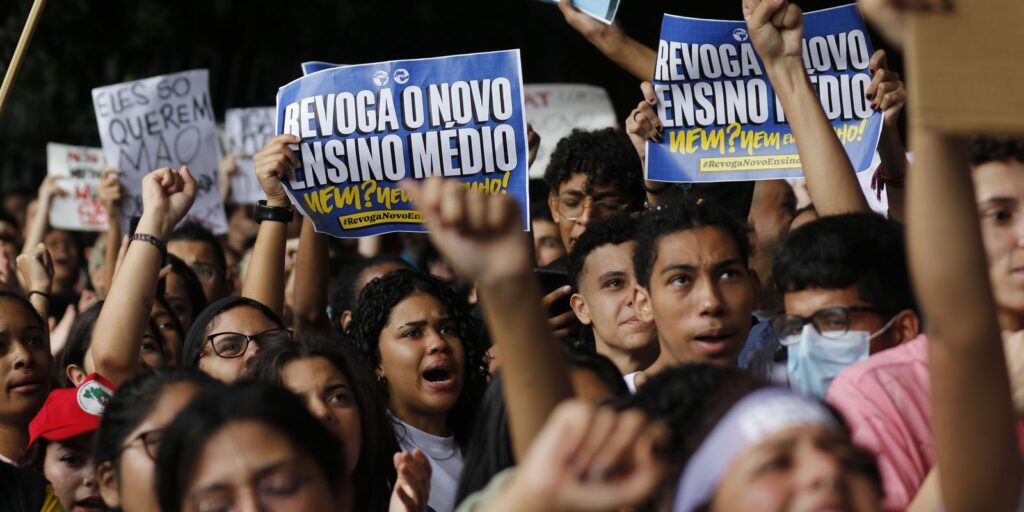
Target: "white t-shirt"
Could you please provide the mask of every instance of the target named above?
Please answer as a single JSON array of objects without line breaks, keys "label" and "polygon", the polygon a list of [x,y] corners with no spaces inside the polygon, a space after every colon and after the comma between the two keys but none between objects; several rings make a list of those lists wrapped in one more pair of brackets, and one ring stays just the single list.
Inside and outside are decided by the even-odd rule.
[{"label": "white t-shirt", "polygon": [[430,464],[432,470],[428,504],[434,512],[453,512],[458,486],[464,463],[461,451],[453,436],[439,437],[417,429],[392,416],[396,436],[402,451],[411,451],[418,448],[425,454]]},{"label": "white t-shirt", "polygon": [[630,373],[624,376],[623,378],[628,389],[631,394],[636,394],[637,391],[636,378],[640,371]]}]

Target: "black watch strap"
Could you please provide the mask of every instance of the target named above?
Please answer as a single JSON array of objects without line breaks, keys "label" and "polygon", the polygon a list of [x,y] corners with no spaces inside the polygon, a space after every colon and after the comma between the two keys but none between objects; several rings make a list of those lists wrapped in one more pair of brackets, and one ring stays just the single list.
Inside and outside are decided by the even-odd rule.
[{"label": "black watch strap", "polygon": [[257,223],[261,223],[266,220],[285,223],[291,222],[294,218],[294,208],[292,205],[284,206],[268,206],[266,200],[259,200],[256,205],[254,215],[254,219]]}]

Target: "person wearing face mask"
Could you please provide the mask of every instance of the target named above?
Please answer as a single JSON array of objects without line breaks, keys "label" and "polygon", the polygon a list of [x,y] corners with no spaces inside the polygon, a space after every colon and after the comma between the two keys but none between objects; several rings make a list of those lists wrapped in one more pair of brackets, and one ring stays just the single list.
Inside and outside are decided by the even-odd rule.
[{"label": "person wearing face mask", "polygon": [[778,289],[782,291],[784,312],[771,320],[771,327],[777,339],[753,355],[750,369],[754,374],[781,384],[787,384],[807,395],[823,399],[832,380],[845,368],[874,354],[899,345],[915,337],[919,333],[920,324],[908,277],[903,228],[898,224],[873,213],[826,216],[795,230],[781,245],[776,253],[773,271]]},{"label": "person wearing face mask", "polygon": [[23,460],[23,466],[37,468],[52,486],[42,511],[101,512],[109,510],[101,499],[93,465],[92,446],[95,433],[99,427],[101,415],[114,392],[111,384],[98,375],[92,375],[76,388],[59,389],[52,391],[42,408],[29,425],[29,449]]}]

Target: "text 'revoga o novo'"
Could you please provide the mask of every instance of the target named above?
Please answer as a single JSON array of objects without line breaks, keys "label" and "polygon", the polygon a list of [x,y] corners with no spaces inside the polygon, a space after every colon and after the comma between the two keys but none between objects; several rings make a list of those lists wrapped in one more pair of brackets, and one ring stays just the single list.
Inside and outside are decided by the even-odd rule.
[{"label": "text 'revoga o novo'", "polygon": [[308,97],[286,105],[282,132],[299,136],[303,172],[290,181],[293,190],[336,184],[376,180],[399,181],[408,177],[421,179],[432,176],[451,177],[513,171],[519,165],[515,128],[507,123],[514,116],[513,89],[509,78],[498,78],[427,85],[425,89],[412,84],[402,90],[397,102],[390,87],[374,91],[345,92]]}]

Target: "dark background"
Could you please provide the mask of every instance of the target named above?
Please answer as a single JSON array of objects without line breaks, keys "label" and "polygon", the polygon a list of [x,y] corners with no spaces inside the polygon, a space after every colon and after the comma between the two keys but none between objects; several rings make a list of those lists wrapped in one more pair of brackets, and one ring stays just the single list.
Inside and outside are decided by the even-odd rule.
[{"label": "dark background", "polygon": [[[45,175],[45,144],[49,141],[92,146],[100,146],[91,99],[91,88],[199,67],[210,69],[212,100],[220,121],[226,108],[273,105],[277,89],[300,75],[299,63],[308,60],[355,63],[521,48],[525,82],[576,82],[600,85],[608,89],[620,118],[624,118],[640,99],[638,81],[610,62],[566,23],[557,6],[535,0],[166,0],[49,0],[0,124],[0,193],[35,187]],[[741,19],[740,0],[623,0],[617,19],[627,33],[653,48],[657,42],[663,13],[715,19]],[[6,70],[31,5],[31,0],[0,0],[0,70]],[[853,1],[809,0],[798,2],[807,12]],[[881,39],[872,36],[877,48]]]}]

